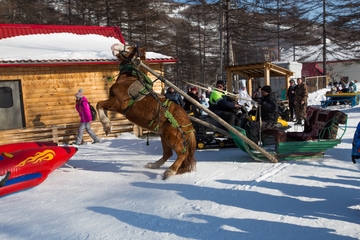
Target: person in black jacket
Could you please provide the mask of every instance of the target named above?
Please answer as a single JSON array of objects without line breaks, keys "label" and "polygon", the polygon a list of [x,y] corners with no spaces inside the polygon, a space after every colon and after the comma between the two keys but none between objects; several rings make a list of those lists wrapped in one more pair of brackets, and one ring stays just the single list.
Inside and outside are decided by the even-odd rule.
[{"label": "person in black jacket", "polygon": [[[276,126],[278,119],[279,114],[278,113],[278,102],[276,97],[269,85],[262,86],[261,93],[262,97],[258,101],[260,110],[258,110],[257,115],[257,122],[252,121],[248,121],[245,126],[247,132],[249,137],[254,143],[258,144],[259,140],[259,128],[261,132],[262,132],[268,129],[272,129],[277,128]],[[260,117],[261,119],[261,127],[260,124]]]},{"label": "person in black jacket", "polygon": [[262,98],[257,102],[260,104],[261,108],[261,116],[262,122],[261,131],[268,129],[276,128],[276,126],[278,119],[279,114],[278,113],[278,103],[277,99],[270,86],[268,85],[267,85],[262,87],[261,91],[262,95]]},{"label": "person in black jacket", "polygon": [[287,91],[287,96],[289,104],[290,116],[290,120],[292,121],[294,120],[295,108],[294,102],[295,100],[295,96],[296,88],[295,81],[292,79],[289,81],[290,85]]},{"label": "person in black jacket", "polygon": [[[199,104],[200,102],[200,100],[198,96],[198,91],[196,87],[192,87],[188,93],[188,95],[198,102]],[[182,107],[186,110],[185,111],[189,112],[191,110],[191,106],[193,105],[190,101],[185,98],[184,101],[184,107]]]}]

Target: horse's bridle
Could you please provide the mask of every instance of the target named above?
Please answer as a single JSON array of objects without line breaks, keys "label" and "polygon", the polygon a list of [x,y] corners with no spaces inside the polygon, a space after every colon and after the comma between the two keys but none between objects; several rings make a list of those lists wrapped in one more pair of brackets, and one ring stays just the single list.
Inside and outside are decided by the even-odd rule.
[{"label": "horse's bridle", "polygon": [[139,58],[141,55],[141,53],[138,46],[134,47],[132,51],[129,55],[125,55],[129,52],[125,50],[125,44],[124,46],[124,50],[120,51],[120,54],[123,59],[125,59],[120,63],[123,64],[127,64],[131,63],[136,53],[136,57]]}]

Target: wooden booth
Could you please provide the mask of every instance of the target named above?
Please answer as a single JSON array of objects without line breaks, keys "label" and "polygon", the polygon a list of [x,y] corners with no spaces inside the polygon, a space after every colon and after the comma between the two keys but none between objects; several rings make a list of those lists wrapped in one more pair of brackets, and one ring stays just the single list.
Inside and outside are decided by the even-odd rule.
[{"label": "wooden booth", "polygon": [[228,91],[231,92],[233,91],[232,87],[233,75],[235,74],[243,77],[246,79],[247,89],[250,96],[253,90],[252,82],[251,80],[255,78],[264,78],[265,84],[263,85],[270,85],[270,77],[279,77],[281,76],[286,78],[285,80],[286,84],[286,88],[288,90],[290,77],[295,73],[289,70],[268,62],[262,63],[248,64],[242,65],[230,66],[224,67],[227,72],[227,81]]},{"label": "wooden booth", "polygon": [[[51,141],[59,143],[67,143],[75,140],[80,119],[75,107],[75,95],[79,88],[82,88],[90,103],[95,107],[97,102],[108,98],[108,91],[117,78],[119,62],[111,53],[111,44],[105,48],[111,56],[99,59],[84,58],[74,59],[55,59],[51,57],[44,59],[33,59],[29,56],[24,55],[22,59],[8,58],[3,52],[0,58],[0,135],[1,133],[0,144],[27,141]],[[115,27],[69,26],[39,25],[9,24],[0,24],[0,49],[6,49],[12,39],[20,36],[25,37],[39,33],[46,40],[46,35],[56,33],[69,33],[83,36],[82,45],[88,44],[87,37],[95,34],[106,39],[111,38],[110,43],[118,42],[125,43],[119,28]],[[142,135],[139,129],[118,113],[109,112],[109,117],[113,123],[113,133],[109,137],[117,137],[121,132],[133,131],[138,135]],[[147,58],[149,66],[157,72],[163,75],[164,64],[175,63],[177,59],[157,54],[155,59]],[[45,41],[43,47],[36,50],[40,52],[48,50],[60,51],[65,47]],[[92,128],[99,137],[105,137],[102,126],[97,118],[92,124]],[[153,86],[158,93],[163,92],[165,85],[158,79]],[[85,141],[90,139],[87,133],[83,135]],[[155,76],[149,75],[151,79],[155,80]]]}]

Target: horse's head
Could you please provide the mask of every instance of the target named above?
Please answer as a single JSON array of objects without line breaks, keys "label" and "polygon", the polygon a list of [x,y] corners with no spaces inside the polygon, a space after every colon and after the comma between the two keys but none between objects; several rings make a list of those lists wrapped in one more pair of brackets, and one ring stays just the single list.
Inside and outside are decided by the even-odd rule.
[{"label": "horse's head", "polygon": [[135,58],[139,58],[143,61],[146,61],[145,50],[146,49],[132,46],[125,45],[121,43],[119,43],[112,45],[111,48],[113,55],[116,56],[120,63],[126,62],[130,62]]}]

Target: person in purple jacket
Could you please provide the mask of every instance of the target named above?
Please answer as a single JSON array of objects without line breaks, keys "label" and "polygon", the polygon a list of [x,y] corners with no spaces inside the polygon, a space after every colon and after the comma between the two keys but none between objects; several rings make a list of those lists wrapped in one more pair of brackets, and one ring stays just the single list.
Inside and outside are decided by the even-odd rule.
[{"label": "person in purple jacket", "polygon": [[93,140],[93,143],[97,143],[100,142],[100,138],[92,131],[91,126],[92,117],[88,100],[87,99],[83,94],[83,89],[79,89],[77,93],[75,95],[76,99],[76,103],[75,107],[79,114],[81,123],[78,129],[78,133],[76,141],[76,142],[72,144],[79,145],[81,145],[84,131],[85,129],[87,132]]}]

